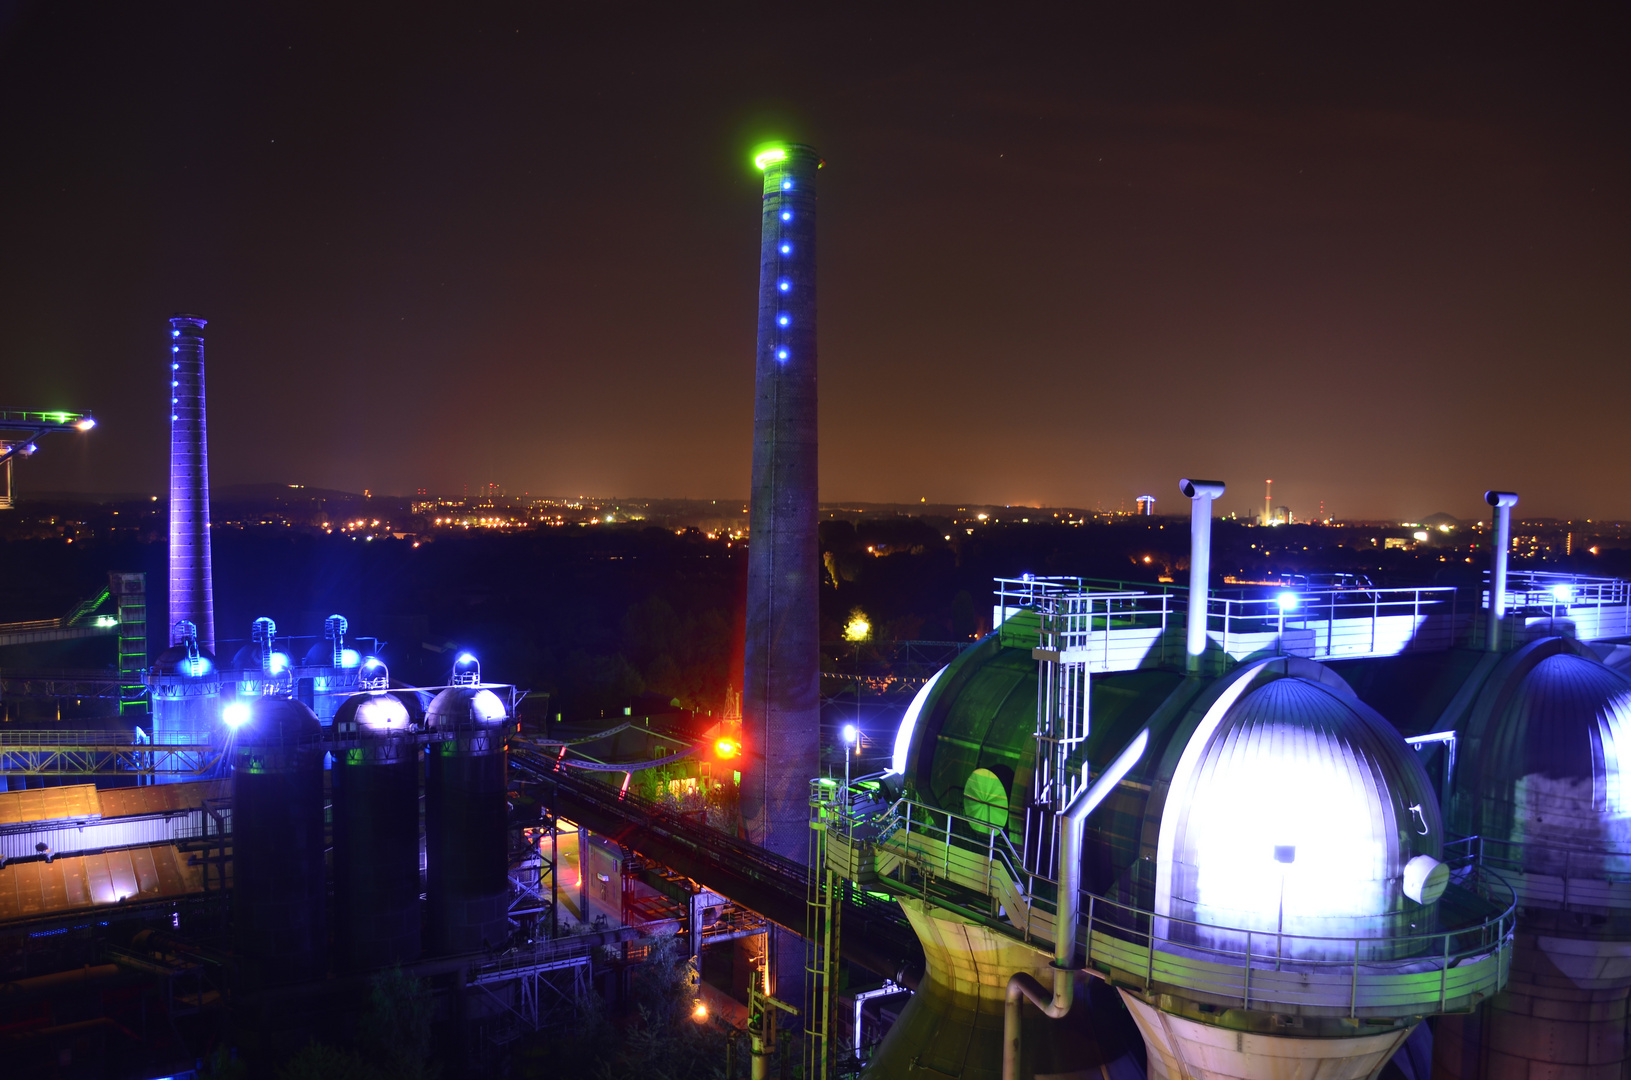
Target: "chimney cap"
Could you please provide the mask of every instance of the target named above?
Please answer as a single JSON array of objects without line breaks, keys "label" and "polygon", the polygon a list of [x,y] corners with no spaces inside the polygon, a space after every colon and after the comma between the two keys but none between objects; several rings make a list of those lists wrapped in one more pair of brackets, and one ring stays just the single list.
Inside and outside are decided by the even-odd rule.
[{"label": "chimney cap", "polygon": [[1215,499],[1222,496],[1225,491],[1225,485],[1223,481],[1181,479],[1180,484],[1180,489],[1185,496],[1194,499],[1204,498]]},{"label": "chimney cap", "polygon": [[1491,507],[1511,507],[1516,505],[1519,497],[1516,493],[1490,490],[1485,493],[1485,500]]}]

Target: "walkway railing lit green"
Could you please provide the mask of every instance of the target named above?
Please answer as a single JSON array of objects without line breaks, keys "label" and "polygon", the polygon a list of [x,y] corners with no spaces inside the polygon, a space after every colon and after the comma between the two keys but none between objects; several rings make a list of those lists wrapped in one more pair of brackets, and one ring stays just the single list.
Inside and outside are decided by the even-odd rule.
[{"label": "walkway railing lit green", "polygon": [[[1078,945],[1087,967],[1112,983],[1145,992],[1173,992],[1217,1006],[1256,1009],[1294,1008],[1314,1014],[1359,1018],[1464,1011],[1497,992],[1507,979],[1513,941],[1515,894],[1503,877],[1482,865],[1480,843],[1474,838],[1456,843],[1445,853],[1452,880],[1435,910],[1455,924],[1429,932],[1350,937],[1322,937],[1214,925],[1173,917],[1083,891]],[[811,783],[812,818],[828,832],[828,867],[869,889],[916,898],[1043,950],[1050,950],[1058,883],[1030,870],[1002,828],[903,797],[889,799],[880,777],[866,777],[845,786],[832,778]]]}]

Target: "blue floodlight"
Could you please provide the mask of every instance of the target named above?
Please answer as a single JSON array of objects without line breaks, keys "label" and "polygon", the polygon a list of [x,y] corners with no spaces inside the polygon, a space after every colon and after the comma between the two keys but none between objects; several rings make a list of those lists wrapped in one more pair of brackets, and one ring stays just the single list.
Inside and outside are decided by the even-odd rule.
[{"label": "blue floodlight", "polygon": [[1299,602],[1298,596],[1295,592],[1289,591],[1284,591],[1279,593],[1276,599],[1279,607],[1282,611],[1289,611],[1296,608]]},{"label": "blue floodlight", "polygon": [[474,663],[476,659],[471,653],[465,652],[458,657],[456,662],[460,664],[467,664]]},{"label": "blue floodlight", "polygon": [[844,742],[848,745],[853,745],[857,742],[859,733],[856,724],[845,724],[842,731]]},{"label": "blue floodlight", "polygon": [[235,701],[226,705],[222,710],[222,720],[229,728],[237,729],[247,722],[250,716],[250,708],[247,703],[240,701]]},{"label": "blue floodlight", "polygon": [[273,673],[279,673],[289,668],[291,662],[289,657],[286,653],[278,652],[273,652],[269,658],[268,663],[269,670]]},{"label": "blue floodlight", "polygon": [[1551,595],[1556,602],[1564,604],[1571,604],[1574,597],[1572,584],[1564,583],[1560,583],[1553,586],[1551,590]]}]

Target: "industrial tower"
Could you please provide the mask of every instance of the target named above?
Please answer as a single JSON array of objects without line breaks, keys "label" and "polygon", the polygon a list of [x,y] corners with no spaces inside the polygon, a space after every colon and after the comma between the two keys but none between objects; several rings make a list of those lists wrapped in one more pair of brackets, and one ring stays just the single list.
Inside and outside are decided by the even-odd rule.
[{"label": "industrial tower", "polygon": [[819,769],[818,537],[817,530],[816,172],[823,162],[812,148],[795,143],[763,149],[754,160],[763,173],[762,229],[743,700],[744,762],[741,787],[741,817],[752,841],[802,863],[808,858],[808,781]]},{"label": "industrial tower", "polygon": [[205,407],[203,318],[179,313],[170,319],[172,341],[169,581],[168,618],[164,634],[171,645],[173,628],[184,620],[196,627],[197,643],[212,654],[215,647],[210,535],[208,463]]}]

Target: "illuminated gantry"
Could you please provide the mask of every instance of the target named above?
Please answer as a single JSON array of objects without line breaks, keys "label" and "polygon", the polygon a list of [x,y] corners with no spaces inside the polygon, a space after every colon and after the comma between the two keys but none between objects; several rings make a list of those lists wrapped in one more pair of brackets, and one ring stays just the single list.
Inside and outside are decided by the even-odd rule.
[{"label": "illuminated gantry", "polygon": [[218,765],[224,748],[210,744],[155,745],[107,731],[15,731],[0,733],[0,776],[88,776],[105,775],[201,778],[211,773]]},{"label": "illuminated gantry", "polygon": [[31,456],[37,449],[38,440],[42,435],[58,431],[88,431],[96,425],[95,419],[87,413],[0,408],[0,463],[4,468],[3,492],[0,492],[0,509],[9,509],[12,505],[12,469],[15,458]]}]

